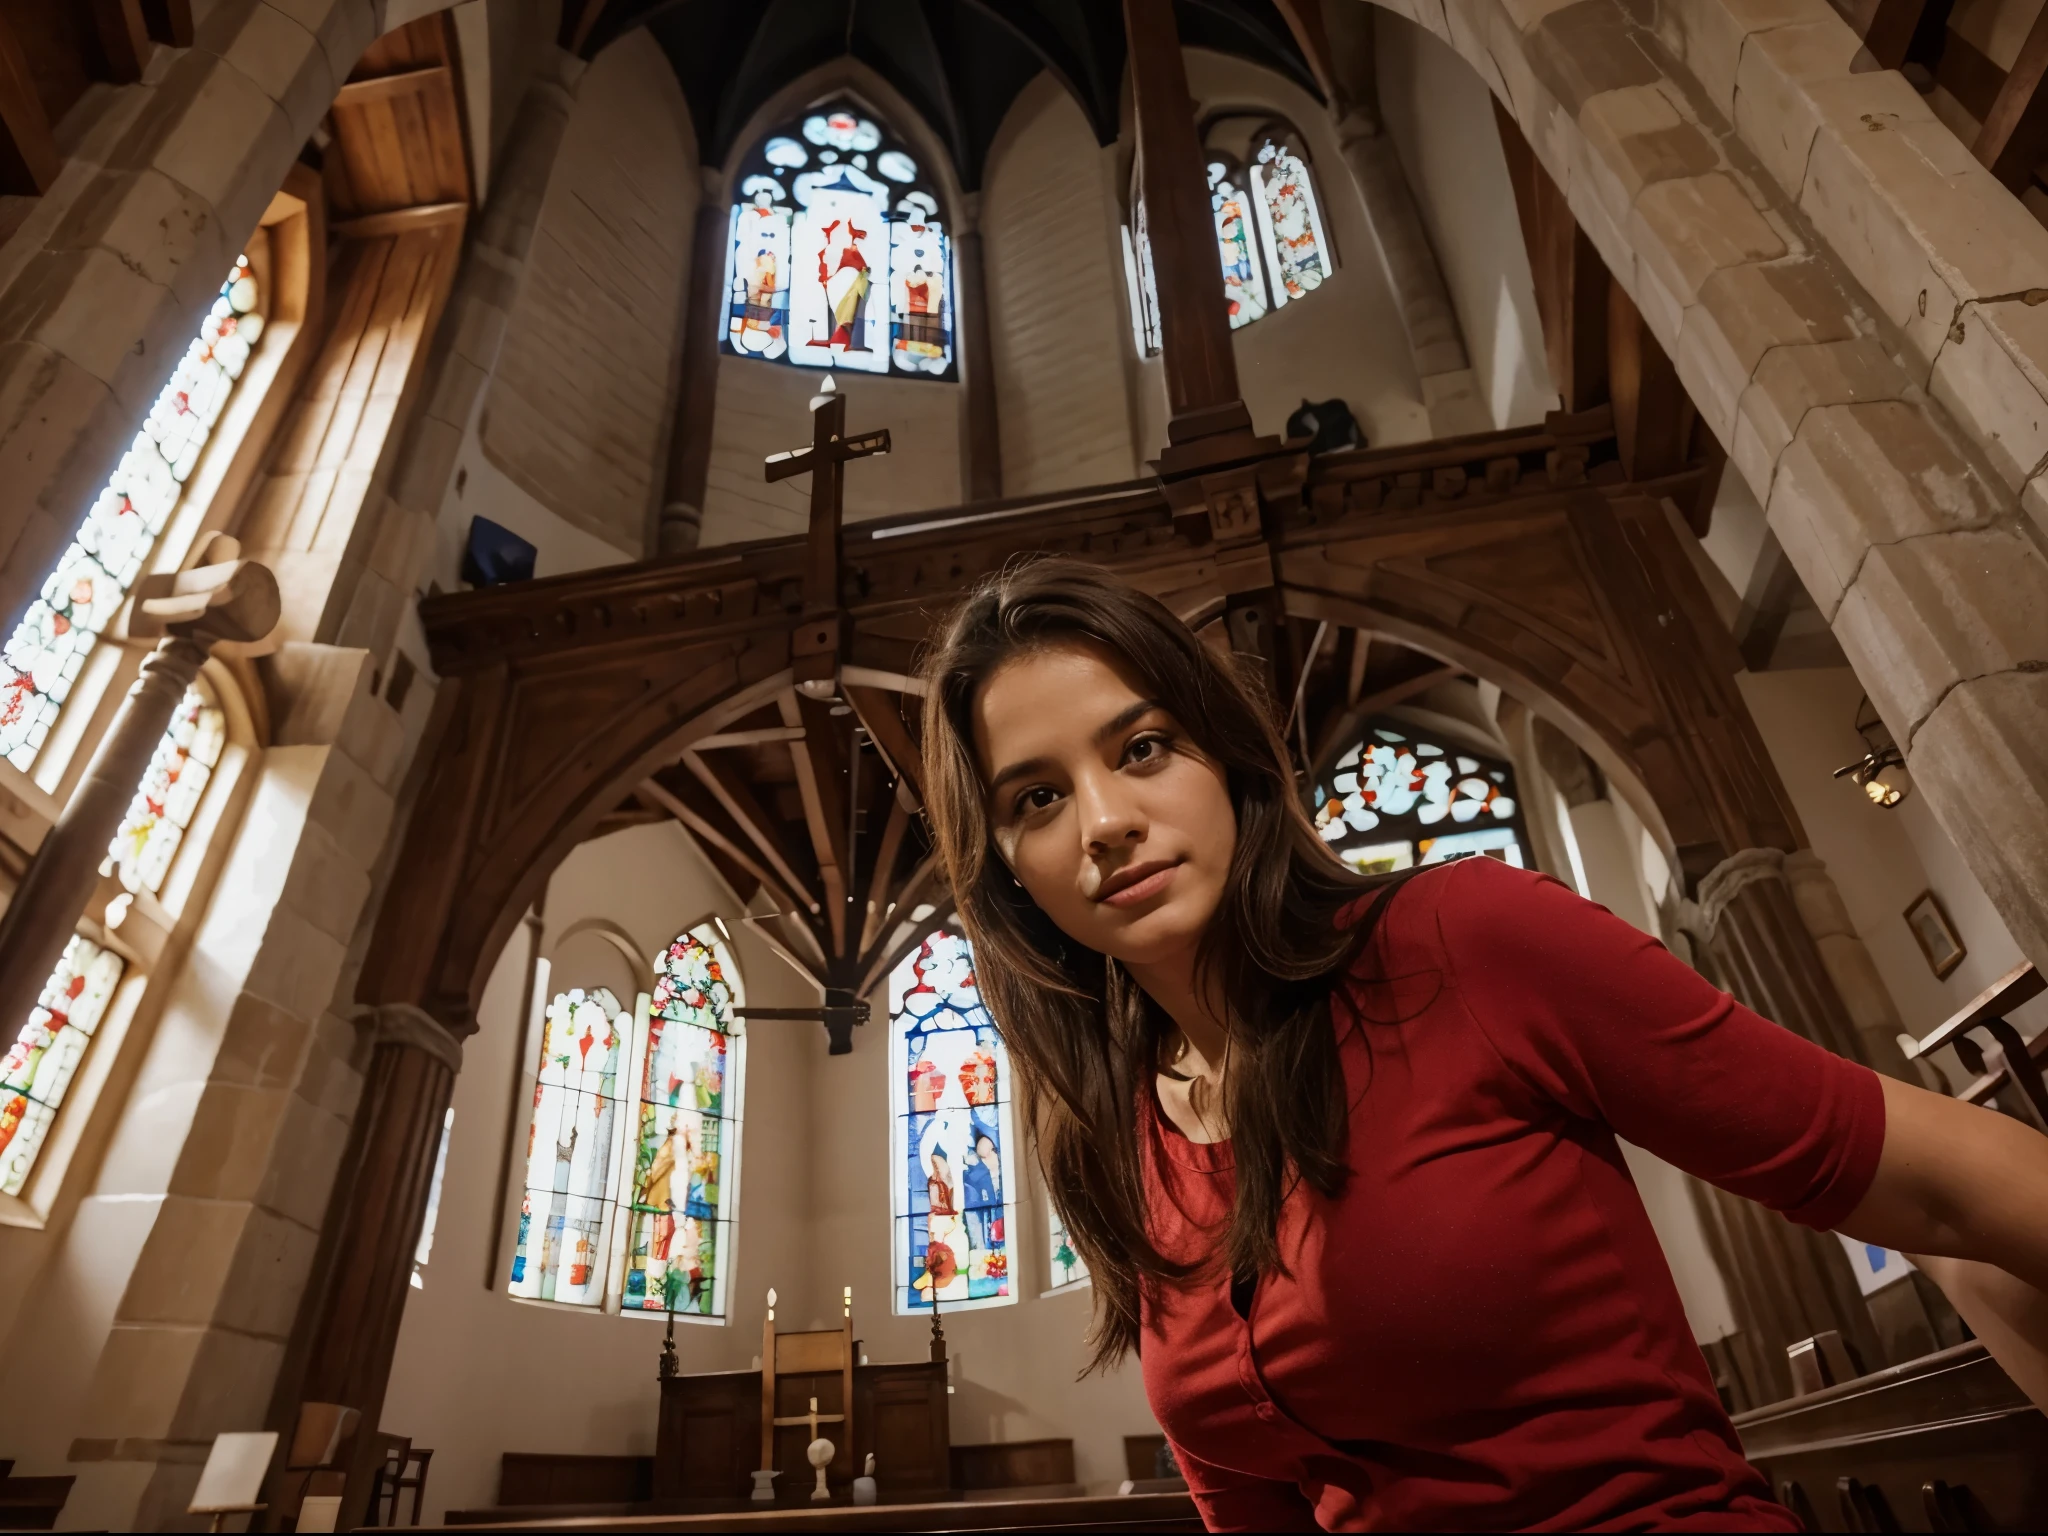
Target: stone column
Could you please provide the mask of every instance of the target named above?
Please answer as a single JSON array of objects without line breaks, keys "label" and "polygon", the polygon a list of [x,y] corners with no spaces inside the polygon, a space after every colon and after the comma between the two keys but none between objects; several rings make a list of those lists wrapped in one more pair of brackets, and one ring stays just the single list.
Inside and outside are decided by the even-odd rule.
[{"label": "stone column", "polygon": [[1406,330],[1434,433],[1444,436],[1491,430],[1495,424],[1469,361],[1460,323],[1392,140],[1373,117],[1355,106],[1336,122],[1341,151],[1359,192]]},{"label": "stone column", "polygon": [[[304,1342],[304,1362],[296,1402],[339,1403],[362,1411],[339,1528],[352,1529],[368,1521],[377,1459],[373,1438],[386,1392],[436,1158],[462,1052],[458,1036],[419,1008],[400,1004],[363,1009],[357,1017],[370,1051],[358,1112],[321,1241],[321,1286],[308,1292],[302,1315],[316,1319]],[[289,1436],[291,1421],[277,1426]]]},{"label": "stone column", "polygon": [[721,174],[709,166],[701,168],[700,202],[696,216],[684,316],[683,352],[656,553],[667,555],[693,551],[700,541],[716,415],[720,349],[726,300],[723,288],[732,216]]},{"label": "stone column", "polygon": [[969,502],[999,499],[1003,493],[1001,447],[983,238],[979,225],[980,194],[969,193],[954,241],[957,302],[955,337],[965,401],[963,429],[963,496]]},{"label": "stone column", "polygon": [[1906,1027],[1861,936],[1857,932],[1825,863],[1809,849],[1784,855],[1783,869],[1795,906],[1861,1042],[1864,1059],[1878,1071],[1917,1086],[1919,1078],[1904,1057],[1897,1040]]},{"label": "stone column", "polygon": [[1170,410],[1169,447],[1161,462],[1169,470],[1245,455],[1226,446],[1240,440],[1249,449],[1252,422],[1241,398],[1223,288],[1221,259],[1172,0],[1123,0],[1143,197],[1160,311],[1165,377]]},{"label": "stone column", "polygon": [[266,637],[278,620],[279,600],[275,580],[265,566],[236,561],[180,574],[165,595],[150,598],[151,582],[136,593],[137,614],[130,631],[159,626],[168,633],[145,661],[115,721],[100,742],[82,778],[41,845],[0,921],[0,1018],[25,1022],[61,957],[96,886],[110,845],[177,707],[216,643],[229,640],[251,642]]}]

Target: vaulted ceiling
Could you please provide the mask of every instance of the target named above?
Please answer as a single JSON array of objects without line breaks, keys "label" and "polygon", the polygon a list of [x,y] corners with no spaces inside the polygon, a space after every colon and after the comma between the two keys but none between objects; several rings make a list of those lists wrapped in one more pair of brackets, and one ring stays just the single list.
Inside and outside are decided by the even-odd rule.
[{"label": "vaulted ceiling", "polygon": [[[644,27],[662,44],[685,91],[705,164],[723,165],[752,115],[792,80],[848,54],[873,69],[915,108],[949,150],[962,187],[977,189],[997,129],[1021,90],[1045,69],[1075,98],[1102,144],[1117,138],[1125,50],[1121,5],[1115,0],[570,0],[564,7],[564,42],[587,58],[633,29]],[[1316,76],[1275,0],[1174,0],[1183,44],[1231,54],[1274,69],[1320,97]]]}]

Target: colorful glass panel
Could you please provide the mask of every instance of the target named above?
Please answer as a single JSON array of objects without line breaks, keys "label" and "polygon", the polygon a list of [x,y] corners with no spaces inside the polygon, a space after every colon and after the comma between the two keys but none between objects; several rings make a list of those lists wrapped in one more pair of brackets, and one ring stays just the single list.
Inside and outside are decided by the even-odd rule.
[{"label": "colorful glass panel", "polygon": [[741,167],[727,263],[727,315],[722,347],[731,354],[804,365],[955,380],[954,291],[950,237],[939,214],[937,190],[906,146],[850,103],[812,112],[765,138]]},{"label": "colorful glass panel", "polygon": [[103,873],[117,872],[127,890],[158,893],[225,746],[225,716],[199,685],[188,689],[155,752],[107,855]]},{"label": "colorful glass panel", "polygon": [[1230,324],[1234,330],[1262,318],[1268,311],[1266,286],[1247,213],[1248,202],[1240,179],[1226,162],[1216,161],[1207,166]]},{"label": "colorful glass panel", "polygon": [[0,1191],[19,1196],[126,966],[121,957],[78,934],[73,936],[26,1023],[0,1063]]},{"label": "colorful glass panel", "polygon": [[1050,1273],[1050,1287],[1055,1289],[1087,1280],[1089,1275],[1088,1267],[1072,1243],[1065,1224],[1057,1210],[1048,1202]]},{"label": "colorful glass panel", "polygon": [[1373,722],[1314,789],[1313,817],[1320,835],[1346,862],[1366,873],[1386,872],[1483,853],[1522,868],[1532,867],[1510,765],[1435,738],[1428,730],[1400,719],[1387,718]]},{"label": "colorful glass panel", "polygon": [[30,769],[99,634],[127,594],[167,522],[264,329],[257,279],[245,256],[238,259],[201,326],[122,460],[0,653],[0,754],[23,771]]},{"label": "colorful glass panel", "polygon": [[1012,1300],[1009,1238],[1015,1223],[1015,1186],[1007,1055],[994,1020],[980,999],[967,939],[943,929],[932,934],[889,977],[893,1074],[903,1099],[894,1120],[895,1252],[898,1276],[897,1311],[929,1308],[934,1288],[942,1306],[1005,1303]]},{"label": "colorful glass panel", "polygon": [[602,1305],[607,1279],[610,1227],[615,1216],[616,1136],[623,1095],[619,1075],[625,1061],[634,1018],[608,989],[577,989],[554,996],[546,1011],[526,1149],[524,1186],[508,1292],[514,1296],[588,1306]]},{"label": "colorful glass panel", "polygon": [[1252,182],[1259,214],[1260,237],[1272,281],[1274,307],[1304,297],[1322,284],[1331,273],[1329,250],[1308,168],[1297,154],[1270,141],[1259,151],[1258,162],[1252,169]]},{"label": "colorful glass panel", "polygon": [[733,1009],[741,1005],[735,969],[723,945],[705,935],[690,932],[677,937],[659,959],[641,1069],[630,1231],[621,1305],[630,1310],[724,1316],[736,1205],[744,1041]]}]

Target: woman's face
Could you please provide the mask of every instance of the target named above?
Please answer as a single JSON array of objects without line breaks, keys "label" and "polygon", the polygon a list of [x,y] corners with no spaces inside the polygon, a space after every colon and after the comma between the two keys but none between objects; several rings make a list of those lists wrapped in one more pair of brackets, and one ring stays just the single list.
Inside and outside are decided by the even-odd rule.
[{"label": "woman's face", "polygon": [[1120,657],[1088,642],[1069,642],[1025,653],[1004,664],[981,689],[974,706],[974,745],[988,793],[986,806],[995,845],[1025,891],[1067,936],[1093,950],[1138,968],[1189,961],[1222,899],[1237,838],[1236,817],[1222,770],[1197,750],[1178,721],[1147,696]]}]

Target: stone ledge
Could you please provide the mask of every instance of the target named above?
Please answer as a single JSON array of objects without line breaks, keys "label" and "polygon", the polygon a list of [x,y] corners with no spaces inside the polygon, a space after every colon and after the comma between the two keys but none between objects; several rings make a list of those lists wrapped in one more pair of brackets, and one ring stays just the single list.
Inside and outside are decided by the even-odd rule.
[{"label": "stone ledge", "polygon": [[[1970,301],[1958,315],[1933,368],[1929,391],[1985,449],[1992,466],[2012,491],[2019,492],[2048,464],[2048,366],[2048,310],[2023,300],[1989,303]],[[2048,286],[2032,292],[2048,301]]]}]

